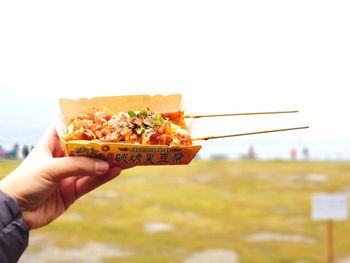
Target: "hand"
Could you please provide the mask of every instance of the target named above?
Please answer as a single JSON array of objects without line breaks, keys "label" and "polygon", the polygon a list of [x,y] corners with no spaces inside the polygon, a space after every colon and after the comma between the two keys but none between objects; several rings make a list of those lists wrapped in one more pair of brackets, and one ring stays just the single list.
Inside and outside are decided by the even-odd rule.
[{"label": "hand", "polygon": [[83,157],[64,157],[64,153],[60,145],[60,141],[54,127],[50,131],[21,164],[18,168],[17,168],[0,182],[0,189],[7,194],[16,200],[22,210],[23,218],[29,229],[37,228],[46,225],[64,213],[75,200],[99,186],[109,181],[119,175],[122,169],[118,167],[110,168],[107,162],[100,160]]}]

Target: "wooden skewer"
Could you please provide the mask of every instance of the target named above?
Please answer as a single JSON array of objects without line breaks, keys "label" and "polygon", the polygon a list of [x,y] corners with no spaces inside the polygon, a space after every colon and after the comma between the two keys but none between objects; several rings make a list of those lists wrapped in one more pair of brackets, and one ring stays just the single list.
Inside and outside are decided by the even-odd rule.
[{"label": "wooden skewer", "polygon": [[247,112],[241,113],[223,114],[217,114],[199,115],[187,115],[183,117],[185,118],[195,118],[212,117],[216,117],[233,116],[251,115],[274,114],[278,114],[289,113],[295,113],[300,112],[297,110],[292,110],[288,111],[279,111],[261,112]]},{"label": "wooden skewer", "polygon": [[303,129],[309,128],[309,126],[303,126],[299,127],[287,128],[281,129],[267,130],[254,132],[242,133],[225,135],[217,136],[212,136],[196,138],[192,138],[193,141],[203,140],[216,139],[220,138],[233,137],[249,135],[258,134],[275,132],[286,131],[292,130]]}]

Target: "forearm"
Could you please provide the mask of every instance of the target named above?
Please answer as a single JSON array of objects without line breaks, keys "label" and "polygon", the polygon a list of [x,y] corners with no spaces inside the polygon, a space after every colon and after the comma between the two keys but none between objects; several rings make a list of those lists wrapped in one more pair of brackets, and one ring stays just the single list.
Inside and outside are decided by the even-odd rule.
[{"label": "forearm", "polygon": [[28,244],[28,240],[29,234],[28,228],[23,221],[22,214],[20,209],[15,200],[10,197],[0,190],[0,256],[1,262],[9,262],[7,263],[17,262],[26,248]]}]

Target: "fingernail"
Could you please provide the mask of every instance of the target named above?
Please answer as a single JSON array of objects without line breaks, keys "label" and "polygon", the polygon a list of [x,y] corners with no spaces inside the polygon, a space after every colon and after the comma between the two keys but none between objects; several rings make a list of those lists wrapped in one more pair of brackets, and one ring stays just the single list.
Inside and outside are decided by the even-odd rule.
[{"label": "fingernail", "polygon": [[107,162],[101,161],[95,161],[95,169],[96,173],[101,174],[103,174],[107,172],[109,168],[109,164]]}]

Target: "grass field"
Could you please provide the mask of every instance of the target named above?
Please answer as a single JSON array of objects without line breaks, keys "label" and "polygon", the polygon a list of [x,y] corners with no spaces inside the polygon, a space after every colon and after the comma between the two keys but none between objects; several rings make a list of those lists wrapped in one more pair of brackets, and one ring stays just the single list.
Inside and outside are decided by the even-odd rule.
[{"label": "grass field", "polygon": [[[326,226],[324,222],[314,222],[310,220],[310,201],[312,193],[321,192],[339,192],[350,193],[350,163],[293,162],[281,161],[204,161],[196,160],[188,166],[166,167],[137,167],[124,172],[120,177],[82,198],[69,209],[67,213],[49,226],[31,232],[30,244],[21,262],[156,262],[196,262],[189,260],[194,253],[213,249],[236,252],[240,262],[280,262],[287,263],[326,262]],[[350,256],[350,222],[336,222],[335,227],[335,253],[338,260]],[[15,161],[0,161],[0,175],[4,176],[19,163]],[[119,255],[111,253],[108,257],[108,248],[118,249]],[[98,256],[102,252],[106,257]],[[80,255],[72,256],[79,251]]]}]

